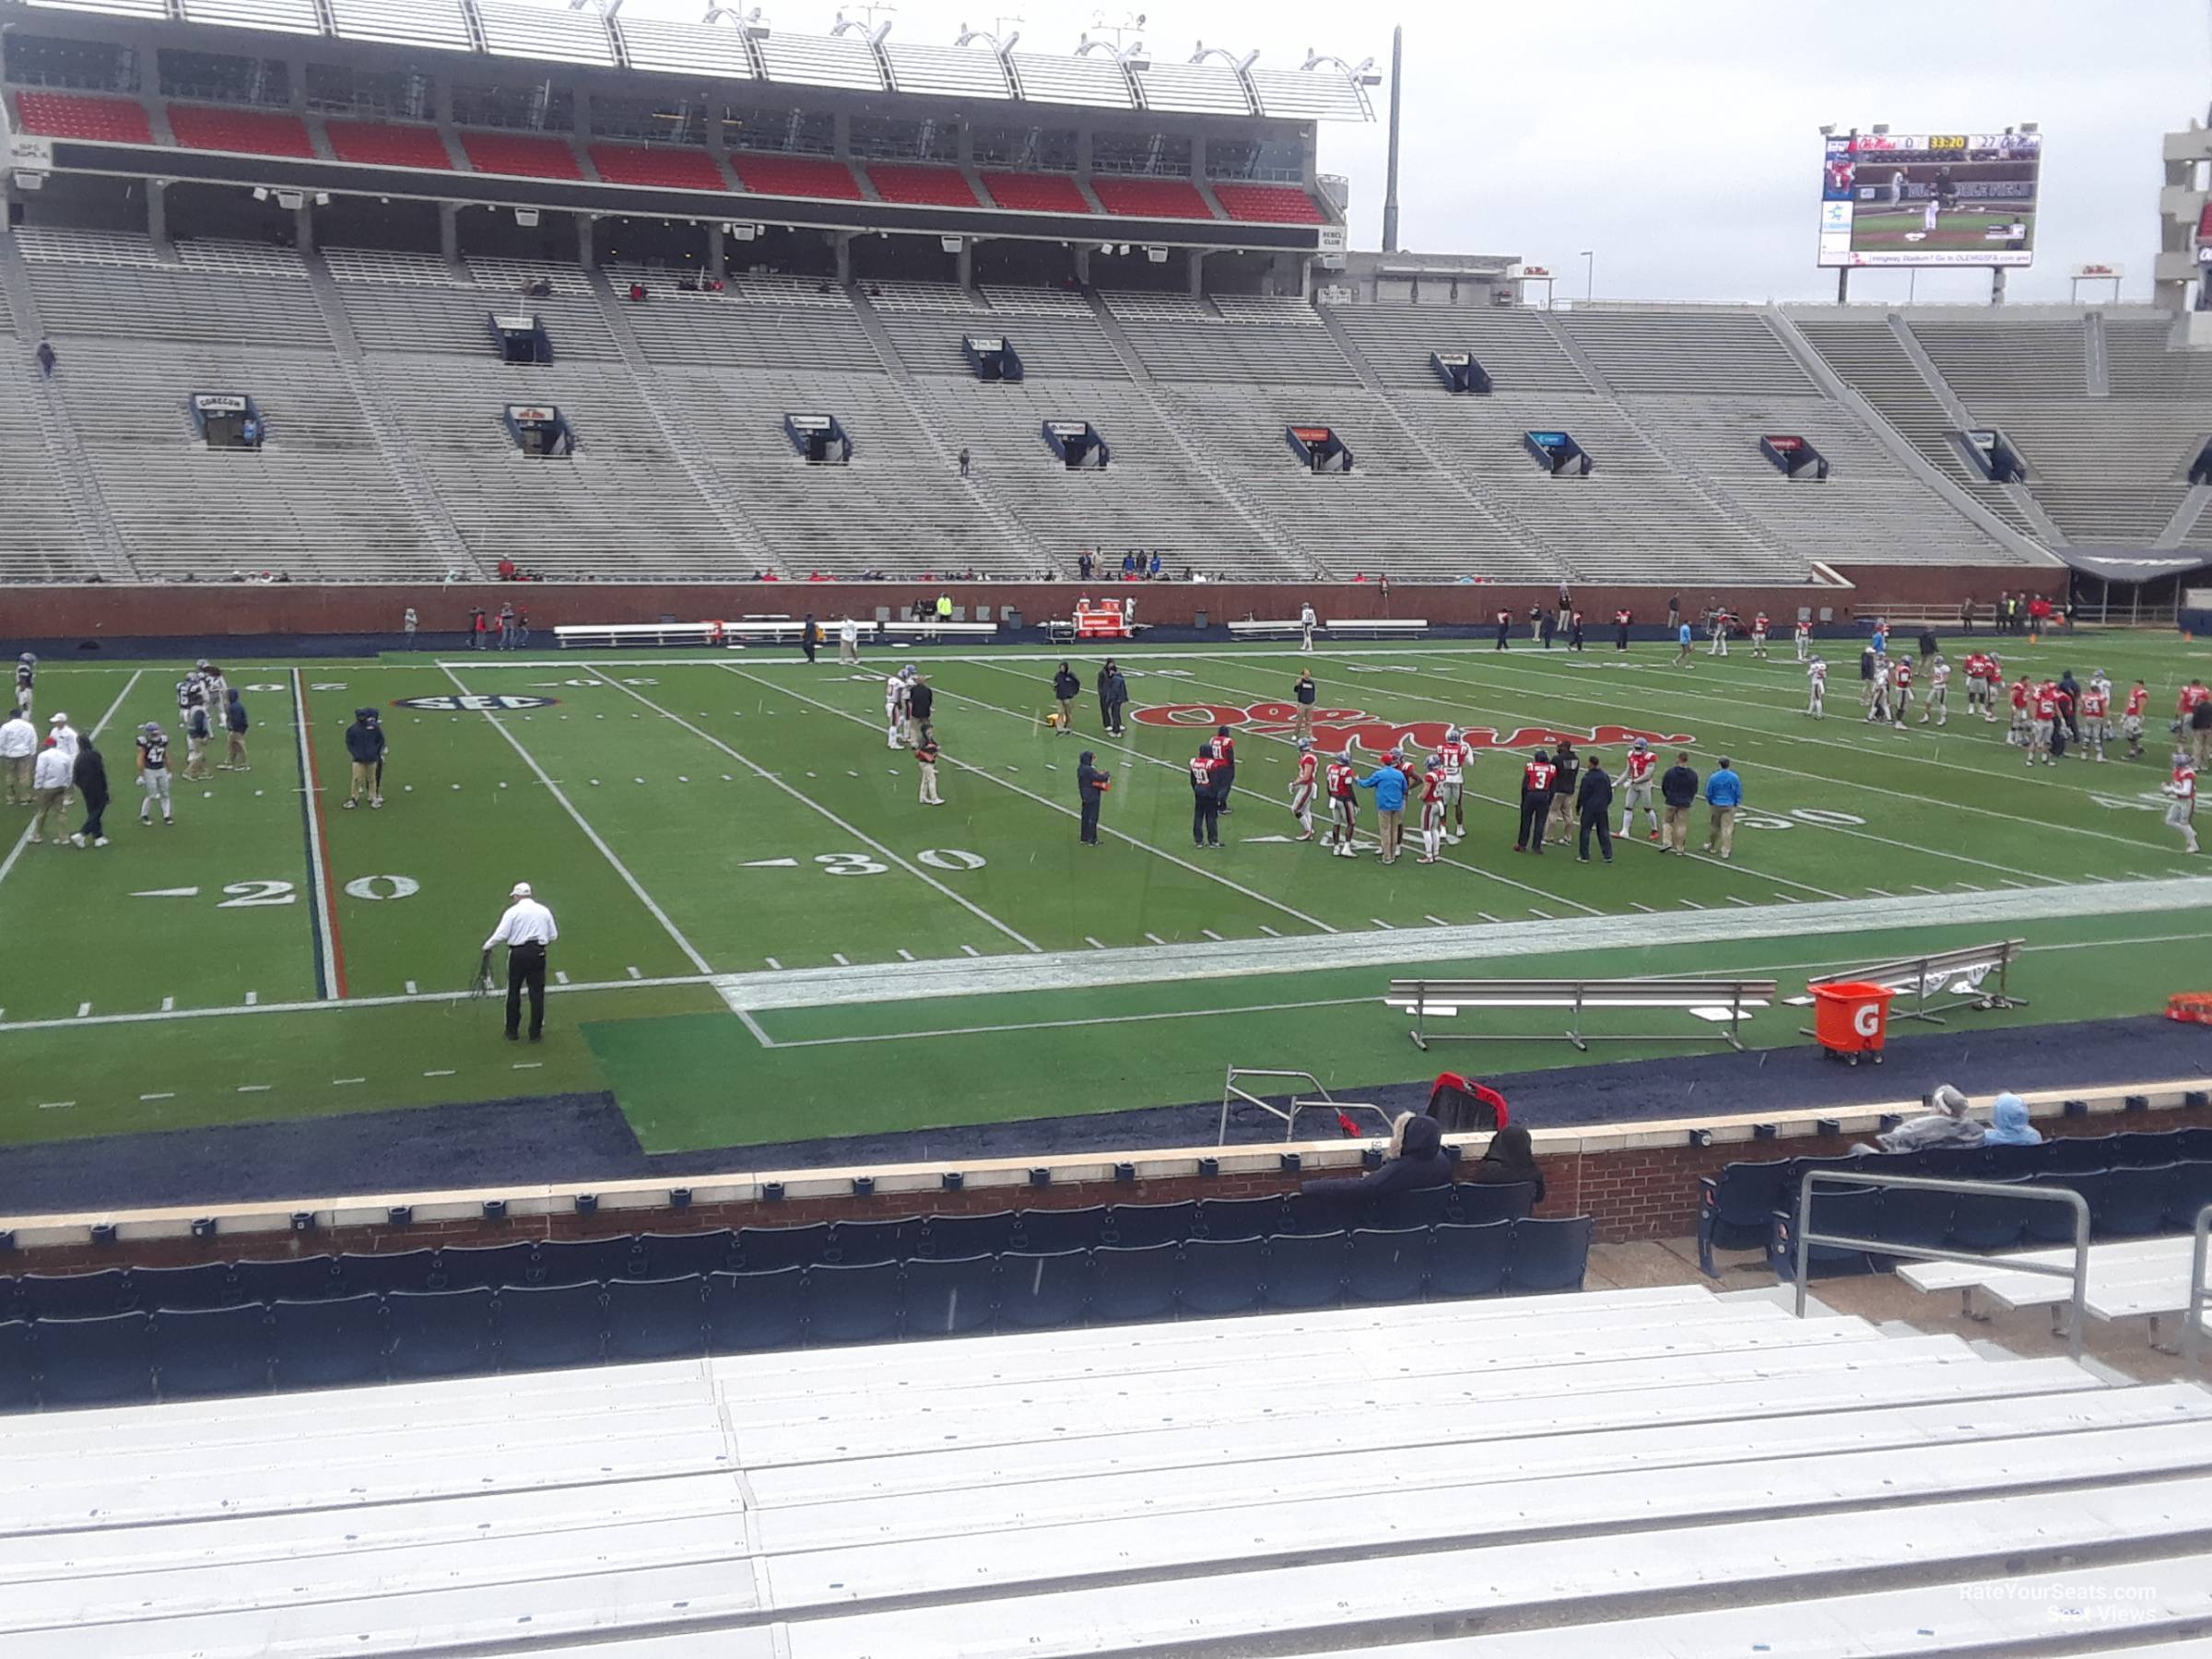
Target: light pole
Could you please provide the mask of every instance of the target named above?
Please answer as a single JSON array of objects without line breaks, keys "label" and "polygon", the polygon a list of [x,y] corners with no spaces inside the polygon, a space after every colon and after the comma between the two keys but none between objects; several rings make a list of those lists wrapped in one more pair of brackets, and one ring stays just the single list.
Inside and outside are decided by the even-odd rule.
[{"label": "light pole", "polygon": [[1585,300],[1590,300],[1594,296],[1594,250],[1581,250],[1580,256],[1585,260]]}]

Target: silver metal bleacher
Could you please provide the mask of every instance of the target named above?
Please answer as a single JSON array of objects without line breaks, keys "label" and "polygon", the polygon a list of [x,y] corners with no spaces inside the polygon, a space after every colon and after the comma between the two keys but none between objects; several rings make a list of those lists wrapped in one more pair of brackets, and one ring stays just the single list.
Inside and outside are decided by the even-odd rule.
[{"label": "silver metal bleacher", "polygon": [[1391,979],[1384,1004],[1412,1013],[1415,1023],[1408,1036],[1424,1052],[1437,1041],[1529,1041],[1528,1033],[1436,1031],[1428,1029],[1431,1019],[1453,1018],[1468,1010],[1552,1009],[1567,1011],[1570,1021],[1562,1035],[1580,1051],[1594,1041],[1708,1041],[1714,1033],[1591,1033],[1581,1030],[1585,1013],[1594,1010],[1680,1010],[1726,1029],[1720,1039],[1741,1053],[1741,1024],[1747,1015],[1772,1004],[1778,986],[1773,979],[1477,979],[1413,977]]}]

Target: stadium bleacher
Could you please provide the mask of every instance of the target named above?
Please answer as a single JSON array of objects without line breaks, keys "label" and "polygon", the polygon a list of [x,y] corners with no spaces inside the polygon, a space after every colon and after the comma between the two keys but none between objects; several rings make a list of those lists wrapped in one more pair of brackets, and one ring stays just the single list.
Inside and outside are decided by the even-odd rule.
[{"label": "stadium bleacher", "polygon": [[276,157],[312,159],[316,153],[305,124],[297,115],[226,107],[171,103],[165,112],[178,144],[184,147]]},{"label": "stadium bleacher", "polygon": [[324,124],[334,154],[341,160],[369,166],[406,167],[450,171],[454,164],[440,133],[434,127],[330,118]]}]

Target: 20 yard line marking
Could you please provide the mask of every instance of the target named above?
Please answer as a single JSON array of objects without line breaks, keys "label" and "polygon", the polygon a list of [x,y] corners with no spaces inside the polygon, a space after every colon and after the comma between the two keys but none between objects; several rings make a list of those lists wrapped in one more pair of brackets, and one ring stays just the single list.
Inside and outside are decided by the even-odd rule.
[{"label": "20 yard line marking", "polygon": [[[92,729],[92,735],[97,739],[146,671],[138,670],[133,672],[120,693]],[[26,847],[29,844],[30,826],[26,826],[11,849],[0,863],[0,882],[4,882],[18,862]]]},{"label": "20 yard line marking", "polygon": [[[1029,951],[1041,954],[1041,947],[1021,933],[811,798],[807,794],[777,777],[720,738],[653,701],[632,688],[618,683],[617,688],[709,744],[859,841]],[[715,665],[770,691],[775,688],[724,665]],[[874,721],[855,718],[858,724],[877,731]],[[815,707],[828,709],[830,705],[816,703]],[[603,677],[607,672],[594,665]]]},{"label": "20 yard line marking", "polygon": [[[488,708],[483,717],[499,732],[568,814],[693,965],[701,974],[712,974],[712,968],[677,926],[665,911],[657,903],[531,753]],[[463,696],[474,695],[450,666],[443,669]]]}]

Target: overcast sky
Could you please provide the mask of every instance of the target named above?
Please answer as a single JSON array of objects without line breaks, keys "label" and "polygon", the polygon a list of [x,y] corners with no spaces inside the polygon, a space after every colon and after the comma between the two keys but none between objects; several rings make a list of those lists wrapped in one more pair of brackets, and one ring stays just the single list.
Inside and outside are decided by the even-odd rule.
[{"label": "overcast sky", "polygon": [[[1109,22],[1146,11],[1142,39],[1156,57],[1188,57],[1198,40],[1295,68],[1308,47],[1387,65],[1392,21],[1406,27],[1401,245],[1419,252],[1513,253],[1562,273],[1561,295],[1583,292],[1581,249],[1594,249],[1597,296],[1639,299],[1817,299],[1833,296],[1834,275],[1814,267],[1820,162],[1818,125],[1890,124],[1897,132],[1989,131],[2023,121],[2041,122],[2047,145],[2036,265],[2007,278],[2013,300],[2065,300],[2069,265],[2118,259],[2128,266],[2125,298],[2147,300],[2157,230],[2160,133],[2204,115],[2212,78],[2204,0],[2131,0],[2125,6],[2051,1],[1876,0],[1828,9],[1731,0],[1585,0],[1573,7],[1411,0],[1398,13],[1311,0],[1139,0],[1107,13]],[[993,29],[992,6],[1020,15],[1024,48],[1072,52],[1096,10],[1030,0],[907,0],[877,15],[901,39],[951,41],[962,22]],[[1387,86],[1371,129],[1331,124],[1321,130],[1323,168],[1352,178],[1354,246],[1379,246]],[[1919,300],[1985,298],[1986,272],[1925,272],[1917,280]],[[795,6],[763,0],[771,27],[827,33],[840,0]],[[1854,273],[1853,298],[1904,298],[1904,273]],[[705,8],[688,0],[629,0],[629,9],[696,18]]]}]

